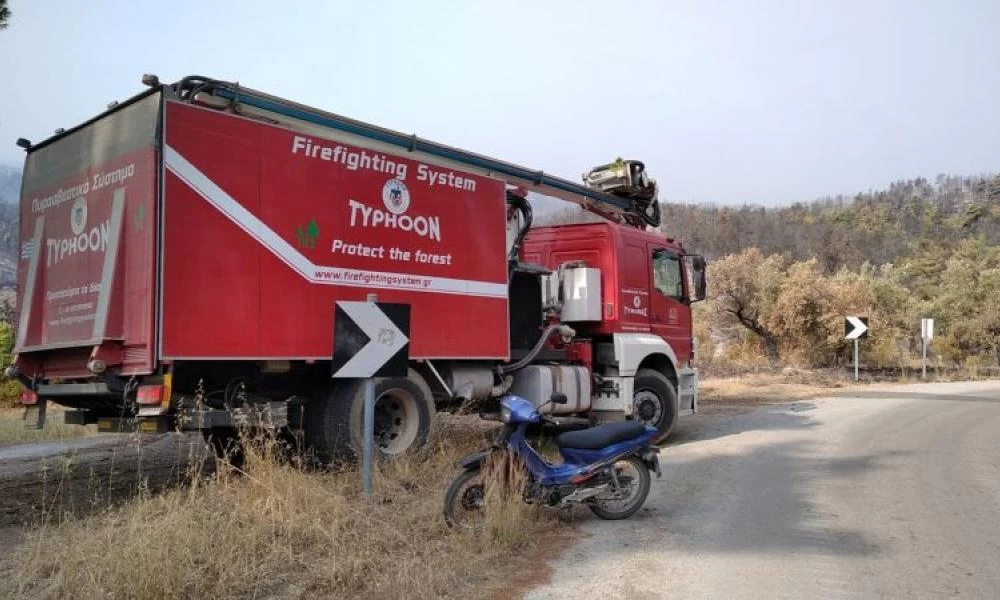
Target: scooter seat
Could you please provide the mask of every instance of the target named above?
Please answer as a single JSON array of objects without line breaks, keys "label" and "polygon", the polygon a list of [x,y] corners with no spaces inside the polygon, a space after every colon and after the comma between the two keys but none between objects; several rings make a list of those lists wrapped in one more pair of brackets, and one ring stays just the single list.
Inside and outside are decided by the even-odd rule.
[{"label": "scooter seat", "polygon": [[645,425],[634,421],[626,421],[603,424],[587,429],[562,433],[555,438],[560,448],[595,450],[607,447],[615,443],[635,438],[645,433]]}]

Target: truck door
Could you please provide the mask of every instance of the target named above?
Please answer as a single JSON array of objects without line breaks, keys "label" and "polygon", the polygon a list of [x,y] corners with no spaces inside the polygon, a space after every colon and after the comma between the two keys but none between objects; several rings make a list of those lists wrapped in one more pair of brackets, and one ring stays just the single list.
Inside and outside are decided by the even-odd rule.
[{"label": "truck door", "polygon": [[651,272],[650,309],[650,318],[651,330],[668,342],[676,354],[679,361],[684,362],[689,358],[691,343],[691,327],[690,310],[684,301],[685,296],[680,255],[671,250],[663,248],[651,242],[648,246],[648,255]]},{"label": "truck door", "polygon": [[625,239],[623,243],[620,260],[621,267],[620,276],[620,298],[619,329],[624,332],[649,332],[650,310],[649,290],[650,286],[650,274],[646,255],[647,251],[646,244],[642,241],[637,242]]}]

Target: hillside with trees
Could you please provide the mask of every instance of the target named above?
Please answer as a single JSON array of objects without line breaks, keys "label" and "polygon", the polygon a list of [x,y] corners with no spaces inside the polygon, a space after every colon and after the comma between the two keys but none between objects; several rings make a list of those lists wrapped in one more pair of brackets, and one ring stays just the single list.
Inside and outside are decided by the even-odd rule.
[{"label": "hillside with trees", "polygon": [[17,202],[21,180],[21,170],[0,164],[0,289],[8,288],[16,284],[16,265],[18,249],[18,215]]},{"label": "hillside with trees", "polygon": [[663,205],[663,232],[684,241],[686,246],[712,260],[750,248],[757,248],[766,254],[783,254],[794,260],[817,259],[825,272],[832,272],[842,267],[856,269],[865,263],[880,265],[915,255],[930,246],[954,247],[964,239],[980,237],[989,245],[1000,244],[1000,176],[971,178],[939,175],[933,183],[921,178],[893,183],[888,190],[857,195],[852,198],[839,196],[770,209],[758,206],[724,207],[667,203]]},{"label": "hillside with trees", "polygon": [[[940,175],[932,182],[921,178],[894,183],[886,190],[848,197],[838,196],[780,207],[703,205],[663,203],[662,232],[709,259],[709,302],[695,306],[701,365],[757,365],[842,366],[850,360],[850,347],[842,340],[845,315],[869,316],[871,335],[862,346],[862,364],[874,367],[908,369],[918,366],[921,350],[919,331],[921,317],[936,318],[937,336],[931,346],[932,365],[972,368],[1000,366],[1000,176],[963,177]],[[547,216],[546,223],[579,221],[578,211],[566,211]]]}]

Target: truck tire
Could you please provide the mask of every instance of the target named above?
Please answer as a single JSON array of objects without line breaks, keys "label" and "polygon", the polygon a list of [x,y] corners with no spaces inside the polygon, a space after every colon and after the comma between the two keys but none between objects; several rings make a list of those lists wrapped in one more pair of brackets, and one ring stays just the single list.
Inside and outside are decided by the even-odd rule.
[{"label": "truck tire", "polygon": [[660,372],[652,369],[639,369],[636,375],[633,393],[633,419],[655,427],[659,433],[655,441],[659,443],[666,439],[676,423],[679,411],[678,399],[674,386],[666,376]]},{"label": "truck tire", "polygon": [[[378,458],[388,458],[406,453],[416,452],[425,447],[431,435],[436,411],[432,392],[422,376],[410,368],[407,377],[380,378],[375,381],[375,445]],[[362,383],[358,380],[335,384],[330,392],[323,397],[314,399],[306,407],[304,428],[306,442],[319,460],[326,463],[357,460],[363,451],[364,400]]]}]

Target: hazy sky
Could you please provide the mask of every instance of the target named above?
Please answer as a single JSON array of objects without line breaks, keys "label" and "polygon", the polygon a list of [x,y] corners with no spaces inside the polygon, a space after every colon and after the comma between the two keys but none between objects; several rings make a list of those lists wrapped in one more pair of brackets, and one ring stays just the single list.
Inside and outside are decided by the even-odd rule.
[{"label": "hazy sky", "polygon": [[661,199],[721,203],[785,203],[882,187],[897,179],[941,173],[974,174],[1000,170],[1000,0],[846,2],[540,2],[396,2],[104,1],[8,0],[13,16],[9,29],[0,32],[0,163],[19,165],[24,154],[13,144],[18,136],[40,141],[58,127],[69,127],[102,110],[108,102],[138,93],[144,71],[171,82],[191,73],[242,82],[248,86],[345,115],[505,159],[577,180],[584,170],[620,155],[643,159],[661,186]]}]

